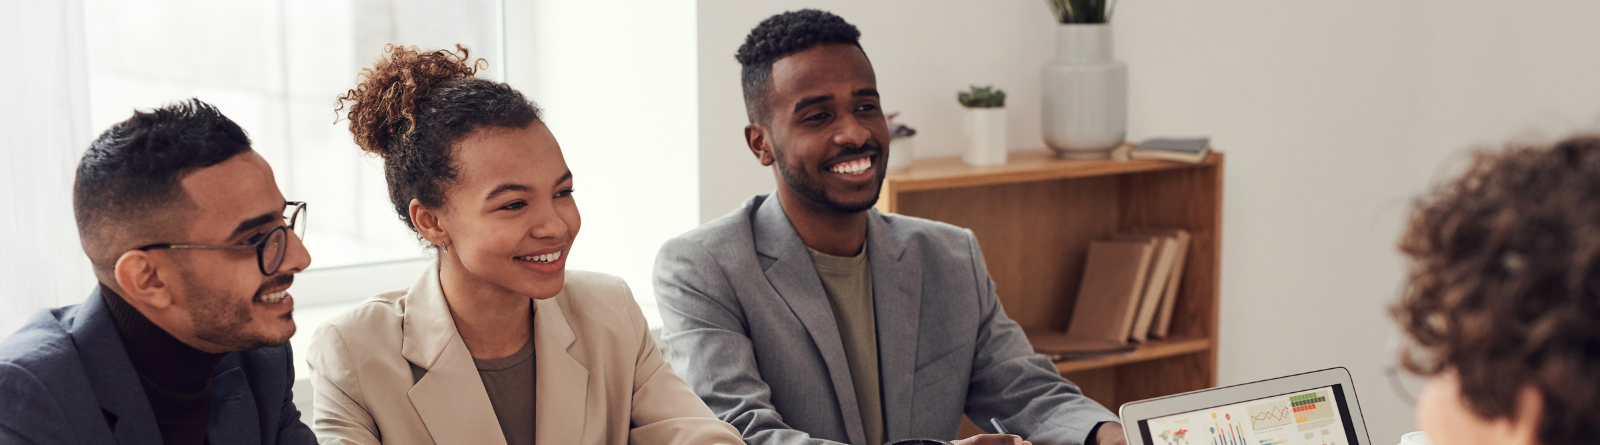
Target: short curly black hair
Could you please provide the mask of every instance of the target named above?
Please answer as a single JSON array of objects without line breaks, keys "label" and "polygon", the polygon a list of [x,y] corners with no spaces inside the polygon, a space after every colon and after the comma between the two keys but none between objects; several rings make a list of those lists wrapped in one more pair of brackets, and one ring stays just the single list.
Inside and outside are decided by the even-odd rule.
[{"label": "short curly black hair", "polygon": [[1418,350],[1404,352],[1400,360],[1410,370],[1427,376],[1449,371],[1459,374],[1460,392],[1468,408],[1484,419],[1499,419],[1515,415],[1517,396],[1523,387],[1536,387],[1545,400],[1537,431],[1540,442],[1549,445],[1592,443],[1600,434],[1600,349],[1600,136],[1573,137],[1550,146],[1518,146],[1503,150],[1478,152],[1466,173],[1418,200],[1399,246],[1410,262],[1409,279],[1393,313]]},{"label": "short curly black hair", "polygon": [[353,138],[362,150],[383,156],[391,200],[400,219],[409,229],[416,230],[410,219],[409,204],[413,199],[430,208],[442,207],[447,187],[458,177],[452,147],[473,131],[483,127],[522,128],[542,119],[542,109],[508,85],[474,77],[482,59],[473,60],[465,47],[457,45],[455,50],[423,50],[413,46],[387,45],[381,58],[371,67],[361,70],[359,85],[339,97],[340,109],[349,103],[348,119]]},{"label": "short curly black hair", "polygon": [[111,270],[122,253],[139,245],[177,240],[191,227],[190,213],[197,209],[181,186],[182,179],[194,171],[219,164],[252,149],[250,139],[243,129],[210,104],[192,98],[187,100],[148,111],[137,111],[128,119],[112,126],[94,140],[85,152],[77,168],[73,191],[73,207],[83,249],[90,259],[97,276],[109,280]]},{"label": "short curly black hair", "polygon": [[784,57],[823,44],[846,44],[861,48],[859,41],[860,31],[842,18],[829,12],[813,9],[785,12],[765,19],[752,30],[734,56],[742,66],[741,81],[748,116],[751,123],[764,123],[770,118],[766,101],[773,88],[770,77],[773,64]]}]

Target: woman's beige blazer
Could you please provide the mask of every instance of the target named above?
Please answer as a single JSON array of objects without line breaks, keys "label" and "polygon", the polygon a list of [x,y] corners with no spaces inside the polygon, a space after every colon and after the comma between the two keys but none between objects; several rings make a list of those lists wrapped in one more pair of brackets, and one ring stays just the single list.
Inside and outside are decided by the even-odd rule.
[{"label": "woman's beige blazer", "polygon": [[[379,294],[316,329],[308,356],[315,391],[313,429],[322,444],[506,444],[472,359],[455,326],[432,266],[410,289]],[[567,270],[564,289],[552,299],[535,300],[534,331],[536,366],[536,442],[542,444],[742,444],[738,431],[715,416],[662,359],[627,285],[617,277],[598,273]],[[410,363],[428,371],[414,383]]]}]

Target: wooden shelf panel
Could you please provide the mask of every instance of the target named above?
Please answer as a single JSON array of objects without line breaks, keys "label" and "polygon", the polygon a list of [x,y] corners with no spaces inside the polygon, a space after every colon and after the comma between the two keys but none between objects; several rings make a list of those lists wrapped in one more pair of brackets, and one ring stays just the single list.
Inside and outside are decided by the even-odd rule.
[{"label": "wooden shelf panel", "polygon": [[[900,192],[1015,183],[1126,174],[1190,168],[1196,167],[1192,164],[1153,160],[1063,160],[1054,158],[1049,150],[1010,151],[1007,164],[983,167],[967,165],[957,156],[914,160],[908,171],[887,174],[885,188]],[[1222,153],[1213,153],[1202,165],[1218,165],[1221,161]]]},{"label": "wooden shelf panel", "polygon": [[[1193,236],[1174,311],[1169,339],[1146,342],[1128,354],[1054,363],[1063,376],[1079,384],[1084,394],[1110,408],[1134,401],[1215,386],[1218,342],[1220,240],[1224,155],[1216,151],[1201,165],[1162,161],[1058,160],[1047,150],[1010,152],[1008,164],[988,167],[968,166],[958,156],[915,160],[908,171],[888,174],[877,204],[879,211],[926,218],[970,229],[977,238],[999,298],[1008,315],[1022,328],[1065,332],[1069,327],[1089,244],[1125,229],[1139,227],[1175,227],[1187,229]],[[976,426],[964,421],[962,432],[977,432]]]},{"label": "wooden shelf panel", "polygon": [[1175,339],[1149,341],[1141,345],[1133,352],[1117,355],[1081,360],[1064,361],[1054,363],[1059,373],[1075,372],[1098,369],[1183,355],[1204,352],[1212,348],[1212,341],[1207,338],[1181,338]]}]

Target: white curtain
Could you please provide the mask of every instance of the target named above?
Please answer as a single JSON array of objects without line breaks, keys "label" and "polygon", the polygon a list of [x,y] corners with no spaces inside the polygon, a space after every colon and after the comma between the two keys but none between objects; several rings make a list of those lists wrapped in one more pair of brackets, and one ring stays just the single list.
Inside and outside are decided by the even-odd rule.
[{"label": "white curtain", "polygon": [[80,248],[71,206],[71,189],[76,165],[92,136],[88,108],[86,53],[82,0],[0,0],[0,40],[7,48],[0,74],[0,169],[0,285],[0,338],[8,337],[40,309],[82,302],[95,283],[88,261]]}]

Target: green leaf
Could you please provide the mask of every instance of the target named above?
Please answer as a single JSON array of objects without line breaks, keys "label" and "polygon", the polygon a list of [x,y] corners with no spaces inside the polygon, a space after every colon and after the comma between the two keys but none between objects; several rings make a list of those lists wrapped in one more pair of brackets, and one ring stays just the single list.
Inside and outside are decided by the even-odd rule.
[{"label": "green leaf", "polygon": [[964,106],[970,108],[1003,108],[1005,100],[1005,93],[1001,90],[996,89],[992,86],[979,87],[973,84],[968,91],[958,92],[958,102]]}]

